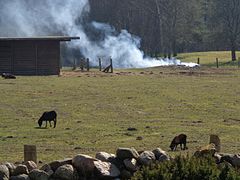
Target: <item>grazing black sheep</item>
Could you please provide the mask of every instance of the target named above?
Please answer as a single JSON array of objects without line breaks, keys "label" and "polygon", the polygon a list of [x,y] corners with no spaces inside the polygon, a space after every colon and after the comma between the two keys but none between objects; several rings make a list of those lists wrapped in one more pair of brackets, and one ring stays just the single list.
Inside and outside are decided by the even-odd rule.
[{"label": "grazing black sheep", "polygon": [[14,74],[7,73],[3,73],[2,76],[4,79],[16,79],[16,76],[12,75]]},{"label": "grazing black sheep", "polygon": [[[181,148],[181,150],[183,150],[187,149],[186,145],[187,141],[187,135],[183,134],[181,134],[175,137],[174,138],[171,143],[170,146],[170,147],[172,151],[175,150],[176,150],[178,144],[180,144]],[[184,147],[181,146],[184,145]]]},{"label": "grazing black sheep", "polygon": [[54,121],[54,128],[56,127],[57,119],[57,113],[54,111],[50,111],[48,112],[44,112],[38,121],[39,127],[41,127],[44,120],[45,122],[46,120],[46,126],[44,127],[47,127],[47,123],[49,120],[50,126],[51,127],[52,127],[51,125],[51,121]]}]

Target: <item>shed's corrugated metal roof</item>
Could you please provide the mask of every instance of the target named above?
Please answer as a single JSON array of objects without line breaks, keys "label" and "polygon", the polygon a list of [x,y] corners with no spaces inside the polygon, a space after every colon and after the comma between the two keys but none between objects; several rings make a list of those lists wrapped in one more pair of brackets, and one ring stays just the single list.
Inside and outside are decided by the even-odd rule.
[{"label": "shed's corrugated metal roof", "polygon": [[38,37],[0,37],[0,41],[24,41],[28,40],[29,41],[33,40],[36,41],[42,40],[47,41],[68,41],[80,39],[80,37],[76,37],[60,36],[40,36]]}]

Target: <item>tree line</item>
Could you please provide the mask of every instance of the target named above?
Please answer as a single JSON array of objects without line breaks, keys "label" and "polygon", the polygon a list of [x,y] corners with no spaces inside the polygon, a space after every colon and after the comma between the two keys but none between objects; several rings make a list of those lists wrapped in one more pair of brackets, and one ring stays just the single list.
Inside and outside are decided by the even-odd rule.
[{"label": "tree line", "polygon": [[151,55],[172,56],[176,56],[178,53],[185,52],[219,50],[231,50],[232,54],[232,60],[235,61],[237,59],[236,54],[236,50],[239,50],[240,38],[240,0],[156,0],[102,0],[90,0],[91,11],[90,18],[97,21],[108,23],[116,28],[117,30],[126,29],[131,33],[136,35],[142,38],[142,47],[145,52]]}]

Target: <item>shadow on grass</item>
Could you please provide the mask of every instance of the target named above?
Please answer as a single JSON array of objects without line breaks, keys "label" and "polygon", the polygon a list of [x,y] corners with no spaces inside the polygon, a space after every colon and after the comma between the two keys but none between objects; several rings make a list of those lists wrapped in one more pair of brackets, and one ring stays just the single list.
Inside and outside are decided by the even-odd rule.
[{"label": "shadow on grass", "polygon": [[46,127],[35,127],[35,129],[49,129]]}]

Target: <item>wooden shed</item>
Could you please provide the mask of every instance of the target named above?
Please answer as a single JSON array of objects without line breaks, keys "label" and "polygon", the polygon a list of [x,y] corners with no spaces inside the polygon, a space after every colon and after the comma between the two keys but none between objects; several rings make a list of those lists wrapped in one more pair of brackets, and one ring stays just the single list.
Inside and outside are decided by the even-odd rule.
[{"label": "wooden shed", "polygon": [[78,37],[53,36],[55,37],[40,37],[22,38],[18,38],[0,37],[0,73],[11,73],[17,75],[58,75],[60,72],[60,41],[70,41],[76,39],[81,39]]}]

